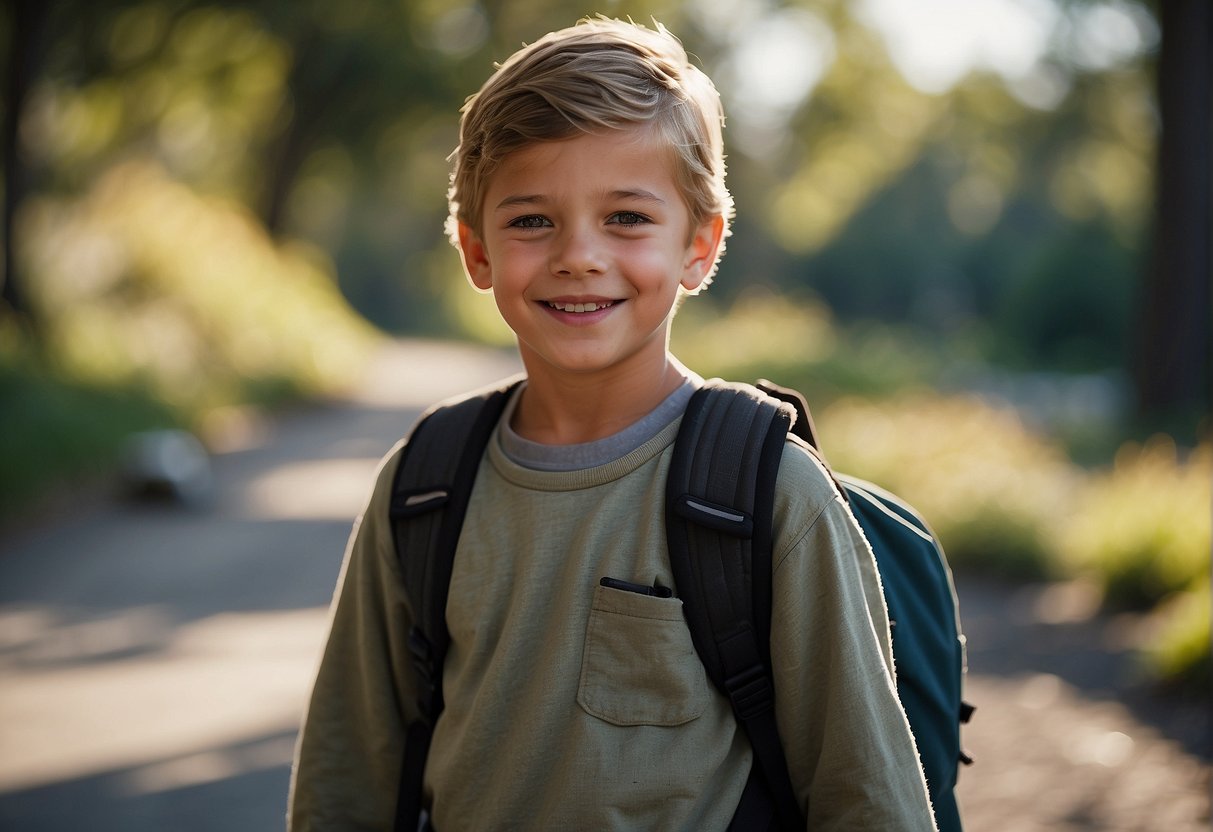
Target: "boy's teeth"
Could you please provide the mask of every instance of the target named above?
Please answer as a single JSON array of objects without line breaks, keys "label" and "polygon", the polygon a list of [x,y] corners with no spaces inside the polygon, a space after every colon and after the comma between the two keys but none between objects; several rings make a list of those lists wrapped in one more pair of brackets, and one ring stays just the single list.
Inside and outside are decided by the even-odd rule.
[{"label": "boy's teeth", "polygon": [[610,307],[614,302],[598,303],[566,303],[548,302],[549,306],[560,311],[578,313],[591,312]]}]

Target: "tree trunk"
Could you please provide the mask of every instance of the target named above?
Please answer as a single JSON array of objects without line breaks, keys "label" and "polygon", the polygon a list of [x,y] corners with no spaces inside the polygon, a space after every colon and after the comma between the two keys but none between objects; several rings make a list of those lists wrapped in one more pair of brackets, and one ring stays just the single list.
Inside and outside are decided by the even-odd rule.
[{"label": "tree trunk", "polygon": [[287,94],[291,98],[290,119],[268,149],[266,159],[267,176],[263,184],[261,203],[261,218],[269,234],[276,238],[281,236],[285,226],[287,201],[308,156],[327,129],[332,130],[331,120],[339,109],[335,107],[338,98],[349,93],[348,87],[351,57],[348,45],[328,45],[314,24],[306,24],[306,30],[290,39],[295,57],[287,81]]},{"label": "tree trunk", "polygon": [[29,334],[36,335],[35,315],[27,304],[16,259],[15,220],[17,211],[31,188],[30,173],[21,159],[20,132],[21,116],[28,93],[36,77],[42,53],[43,39],[49,4],[40,0],[13,0],[11,7],[11,36],[3,129],[3,165],[4,185],[3,226],[0,232],[3,236],[3,272],[0,276],[0,317],[11,317]]},{"label": "tree trunk", "polygon": [[1155,219],[1152,256],[1143,295],[1135,375],[1138,415],[1146,425],[1166,425],[1199,412],[1205,431],[1211,427],[1208,421],[1213,372],[1213,341],[1210,336],[1213,313],[1213,249],[1210,242],[1213,229],[1213,7],[1208,0],[1163,0],[1158,5],[1162,34],[1158,71],[1158,91],[1162,128],[1158,150]]}]

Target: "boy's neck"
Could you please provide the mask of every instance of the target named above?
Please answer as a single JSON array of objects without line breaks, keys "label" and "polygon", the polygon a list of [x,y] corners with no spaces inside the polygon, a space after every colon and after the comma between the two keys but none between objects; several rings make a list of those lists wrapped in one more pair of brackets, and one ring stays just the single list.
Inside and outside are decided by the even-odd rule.
[{"label": "boy's neck", "polygon": [[514,414],[511,426],[518,435],[533,442],[554,445],[576,444],[598,440],[615,434],[641,419],[653,410],[693,374],[671,354],[666,353],[664,364],[657,373],[623,372],[606,377],[602,374],[562,374],[528,372],[528,381]]}]

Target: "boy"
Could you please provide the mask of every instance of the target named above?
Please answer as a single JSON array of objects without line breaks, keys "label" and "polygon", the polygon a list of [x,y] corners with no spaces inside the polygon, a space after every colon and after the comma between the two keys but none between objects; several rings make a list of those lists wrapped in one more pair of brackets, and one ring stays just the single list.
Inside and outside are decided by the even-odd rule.
[{"label": "boy", "polygon": [[[627,584],[675,589],[665,544],[663,485],[679,417],[700,380],[668,352],[669,329],[679,297],[702,290],[714,273],[733,207],[724,180],[720,103],[713,86],[666,31],[600,18],[549,35],[512,56],[465,105],[452,177],[450,233],[474,287],[493,294],[501,314],[517,336],[527,382],[510,402],[481,463],[459,541],[446,612],[452,639],[442,683],[445,705],[425,764],[425,791],[436,830],[723,830],[729,826],[751,767],[751,750],[726,698],[713,689],[694,650],[677,597],[626,591]],[[895,693],[887,617],[871,552],[825,472],[799,445],[785,446],[774,513],[772,653],[776,680],[776,715],[794,788],[810,829],[927,830],[935,828],[915,747]],[[391,829],[408,716],[417,707],[405,640],[412,618],[393,544],[387,508],[399,447],[386,461],[347,552],[329,636],[299,746],[290,800],[293,830]]]}]

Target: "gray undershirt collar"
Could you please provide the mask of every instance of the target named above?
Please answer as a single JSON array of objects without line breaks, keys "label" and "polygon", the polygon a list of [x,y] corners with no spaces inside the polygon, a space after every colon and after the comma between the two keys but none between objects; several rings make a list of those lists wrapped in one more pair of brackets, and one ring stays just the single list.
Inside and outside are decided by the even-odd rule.
[{"label": "gray undershirt collar", "polygon": [[523,385],[511,398],[501,419],[499,434],[501,447],[509,461],[526,468],[543,471],[562,472],[581,470],[605,465],[620,459],[639,448],[682,415],[691,396],[702,381],[697,375],[687,379],[648,414],[618,433],[591,442],[568,445],[548,445],[527,440],[517,434],[510,425]]}]

